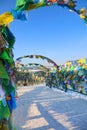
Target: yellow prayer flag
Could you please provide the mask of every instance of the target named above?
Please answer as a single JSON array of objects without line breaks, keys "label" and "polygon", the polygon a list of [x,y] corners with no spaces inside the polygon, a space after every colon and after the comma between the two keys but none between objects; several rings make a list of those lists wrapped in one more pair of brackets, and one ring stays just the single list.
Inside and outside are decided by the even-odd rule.
[{"label": "yellow prayer flag", "polygon": [[84,19],[86,17],[82,14],[80,14],[80,18]]},{"label": "yellow prayer flag", "polygon": [[72,62],[68,61],[64,64],[70,66],[72,64],[70,63]]},{"label": "yellow prayer flag", "polygon": [[1,15],[0,16],[0,25],[7,25],[14,20],[14,18],[10,12],[7,12]]},{"label": "yellow prayer flag", "polygon": [[81,58],[83,59],[79,59],[78,62],[79,63],[86,63],[86,58]]}]

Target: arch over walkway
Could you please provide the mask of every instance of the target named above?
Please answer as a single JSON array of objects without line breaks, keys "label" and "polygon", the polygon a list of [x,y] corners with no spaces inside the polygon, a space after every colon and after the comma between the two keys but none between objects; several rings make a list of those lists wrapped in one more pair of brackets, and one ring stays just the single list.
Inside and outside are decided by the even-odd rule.
[{"label": "arch over walkway", "polygon": [[59,66],[56,64],[58,63],[56,63],[51,59],[42,55],[27,55],[20,57],[15,60],[18,61],[21,63],[21,59],[26,58],[38,58],[36,59],[41,58],[43,61],[44,59],[47,60],[47,62],[53,64],[53,65],[57,70]]},{"label": "arch over walkway", "polygon": [[49,69],[45,66],[37,63],[33,63],[23,64],[19,63],[21,64],[16,64],[16,66],[15,66],[17,70],[22,70],[31,68],[30,69],[32,68],[30,67],[34,67],[34,70],[36,68],[40,69],[44,71],[48,71]]}]

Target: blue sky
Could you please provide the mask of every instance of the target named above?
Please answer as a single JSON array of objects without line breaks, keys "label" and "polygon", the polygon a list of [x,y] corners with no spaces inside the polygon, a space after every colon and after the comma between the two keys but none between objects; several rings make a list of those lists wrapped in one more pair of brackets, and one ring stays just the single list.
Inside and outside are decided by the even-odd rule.
[{"label": "blue sky", "polygon": [[[10,29],[13,33],[16,38],[16,40],[13,51],[14,51],[14,56],[15,59],[22,56],[27,55],[35,54],[39,55],[43,55],[53,60],[58,64],[64,64],[66,61],[71,60],[75,60],[86,57],[87,59],[87,27],[84,21],[85,20],[80,19],[80,18],[76,13],[72,12],[70,12],[67,8],[63,8],[59,6],[52,6],[48,7],[44,7],[29,11],[28,21],[26,22],[17,20],[13,21],[10,25]],[[5,13],[3,12],[9,11],[13,8],[15,8],[15,0],[1,0],[0,5],[0,14]],[[78,1],[78,7],[87,7],[87,0],[81,0],[80,3]]]}]

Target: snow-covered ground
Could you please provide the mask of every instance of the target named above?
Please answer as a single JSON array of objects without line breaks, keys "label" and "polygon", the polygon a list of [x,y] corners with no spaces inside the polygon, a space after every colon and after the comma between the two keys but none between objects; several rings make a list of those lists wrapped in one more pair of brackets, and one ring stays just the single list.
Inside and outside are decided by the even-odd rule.
[{"label": "snow-covered ground", "polygon": [[87,130],[87,103],[86,96],[84,95],[79,94],[75,92],[70,92],[70,91],[66,93],[60,90],[54,88],[50,88],[46,86],[41,84],[42,85],[28,86],[22,86],[17,89],[19,97],[17,100],[17,104],[18,106],[14,114],[14,122],[16,126],[17,130]]},{"label": "snow-covered ground", "polygon": [[56,88],[52,88],[53,91],[57,91],[61,93],[65,93],[67,95],[75,98],[79,98],[82,99],[87,100],[87,95],[86,95],[76,92],[68,90],[69,91],[65,92]]}]

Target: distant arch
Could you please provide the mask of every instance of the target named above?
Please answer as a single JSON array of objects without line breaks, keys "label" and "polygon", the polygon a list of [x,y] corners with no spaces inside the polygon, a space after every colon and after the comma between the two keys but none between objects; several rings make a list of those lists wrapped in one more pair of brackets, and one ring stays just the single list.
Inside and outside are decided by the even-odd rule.
[{"label": "distant arch", "polygon": [[24,64],[18,63],[20,64],[16,64],[16,66],[15,66],[17,70],[21,70],[28,69],[32,67],[36,68],[37,69],[42,69],[44,71],[50,71],[48,70],[50,69],[45,66],[41,64],[36,63],[32,63]]},{"label": "distant arch", "polygon": [[57,69],[60,67],[51,59],[45,56],[41,55],[37,55],[33,54],[34,55],[26,55],[18,58],[15,60],[19,62],[20,63],[21,63],[21,59],[28,58],[34,58],[38,59],[39,58],[43,60],[45,59],[45,61],[46,59],[49,64],[51,64],[49,63],[53,64],[53,66]]}]

